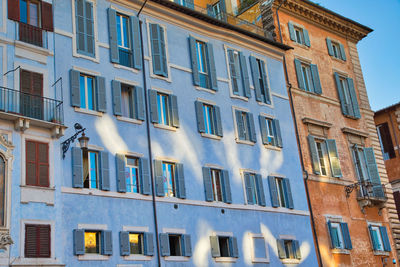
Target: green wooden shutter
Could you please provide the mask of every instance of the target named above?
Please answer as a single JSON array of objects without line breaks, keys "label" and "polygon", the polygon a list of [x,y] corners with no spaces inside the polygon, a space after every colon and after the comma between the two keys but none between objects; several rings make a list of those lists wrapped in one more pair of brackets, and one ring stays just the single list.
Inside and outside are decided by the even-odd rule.
[{"label": "green wooden shutter", "polygon": [[239,83],[240,81],[239,72],[236,68],[234,57],[234,52],[231,48],[227,50],[228,56],[229,67],[230,71],[231,83],[233,94],[237,95],[241,94],[239,92]]},{"label": "green wooden shutter", "polygon": [[99,154],[100,158],[99,160],[100,164],[99,168],[100,170],[101,189],[104,190],[109,191],[110,189],[110,183],[109,164],[109,157],[108,152],[101,151]]},{"label": "green wooden shutter", "polygon": [[238,138],[241,140],[245,140],[244,127],[244,123],[241,115],[242,113],[241,111],[237,110],[235,110],[236,123],[237,123]]},{"label": "green wooden shutter", "polygon": [[150,38],[152,53],[153,66],[153,70],[154,74],[159,75],[163,75],[164,71],[162,65],[161,52],[160,39],[159,30],[160,26],[158,24],[154,24],[150,23],[149,25],[150,33]]},{"label": "green wooden shutter", "polygon": [[137,69],[142,69],[142,59],[141,42],[140,37],[141,39],[140,32],[140,26],[139,19],[135,16],[130,16],[131,27],[132,31],[132,42],[133,62],[133,67]]},{"label": "green wooden shutter", "polygon": [[212,201],[214,200],[213,187],[212,181],[211,172],[210,168],[204,167],[202,169],[204,185],[205,196],[205,200],[208,201]]},{"label": "green wooden shutter", "polygon": [[260,129],[262,139],[262,143],[265,145],[269,144],[268,140],[267,131],[267,124],[265,116],[259,115],[259,119]]},{"label": "green wooden shutter", "polygon": [[265,62],[263,60],[259,60],[261,61],[261,76],[263,83],[264,88],[262,88],[260,89],[264,92],[265,96],[266,100],[265,98],[267,104],[270,104],[271,102],[270,96],[270,92],[268,84],[268,80],[266,71],[265,66]]},{"label": "green wooden shutter", "polygon": [[187,198],[186,197],[186,194],[185,181],[183,164],[179,163],[176,163],[175,166],[175,182],[177,189],[177,197],[183,199]]},{"label": "green wooden shutter", "polygon": [[334,55],[332,44],[332,43],[330,38],[326,38],[326,41],[329,55],[332,56]]},{"label": "green wooden shutter", "polygon": [[148,232],[143,234],[144,248],[144,255],[151,256],[155,255],[154,254],[154,237],[153,233],[148,233]]},{"label": "green wooden shutter", "polygon": [[220,255],[220,250],[218,236],[210,236],[211,253],[211,254],[213,258],[218,257],[220,257],[221,253]]},{"label": "green wooden shutter", "polygon": [[70,86],[71,102],[71,106],[76,107],[80,107],[81,105],[80,100],[80,72],[72,69],[70,71]]},{"label": "green wooden shutter", "polygon": [[146,195],[150,195],[151,193],[150,181],[149,162],[147,158],[139,158],[139,165],[140,185],[140,193]]},{"label": "green wooden shutter", "polygon": [[344,92],[340,82],[340,78],[338,73],[336,72],[335,71],[334,76],[337,90],[341,106],[341,108],[343,115],[350,115],[347,109],[347,106],[345,101]]},{"label": "green wooden shutter", "polygon": [[121,84],[119,81],[113,80],[112,83],[112,93],[113,107],[113,111],[114,115],[121,116],[122,116],[122,109],[121,98],[122,100],[121,91]]},{"label": "green wooden shutter", "polygon": [[120,255],[123,256],[129,256],[130,254],[130,247],[129,236],[129,232],[124,231],[120,231],[119,233],[120,249]]},{"label": "green wooden shutter", "polygon": [[275,140],[276,146],[277,146],[281,148],[283,147],[281,132],[279,120],[277,119],[273,119],[274,132],[274,136],[276,141]]},{"label": "green wooden shutter", "polygon": [[95,53],[95,43],[94,26],[93,5],[94,4],[88,1],[85,1],[85,14],[86,18],[85,23],[86,44],[85,49],[86,53],[91,56],[94,57]]},{"label": "green wooden shutter", "polygon": [[182,236],[183,252],[183,256],[190,257],[192,256],[192,252],[191,237],[189,234],[183,234]]},{"label": "green wooden shutter", "polygon": [[255,204],[253,198],[253,187],[251,181],[250,182],[251,177],[249,173],[244,173],[245,187],[247,199],[247,204],[251,204],[251,205]]},{"label": "green wooden shutter", "polygon": [[157,91],[150,89],[148,91],[150,108],[150,112],[151,122],[154,123],[158,123],[159,120],[158,115],[157,95]]},{"label": "green wooden shutter", "polygon": [[288,178],[284,178],[283,181],[284,190],[284,194],[286,206],[287,208],[292,209],[294,208],[292,194],[291,189],[290,182]]},{"label": "green wooden shutter", "polygon": [[309,47],[310,47],[310,40],[308,30],[304,29],[303,30],[304,44]]},{"label": "green wooden shutter", "polygon": [[238,248],[237,239],[236,237],[229,237],[229,243],[230,253],[231,257],[238,258],[239,256],[239,252]]},{"label": "green wooden shutter", "polygon": [[370,225],[368,226],[369,230],[370,236],[372,242],[373,250],[376,250],[374,251],[378,250],[379,247],[378,242],[375,238],[375,237],[373,233],[372,225]]},{"label": "green wooden shutter", "polygon": [[169,239],[168,234],[164,233],[160,233],[159,236],[160,244],[161,256],[170,256],[170,254]]},{"label": "green wooden shutter", "polygon": [[76,11],[75,9],[76,15],[76,32],[77,52],[80,53],[84,53],[85,51],[85,42],[86,44],[85,35],[86,29],[85,24],[85,20],[86,20],[84,12],[84,6],[85,2],[82,0],[80,1],[75,1],[76,5]]},{"label": "green wooden shutter", "polygon": [[334,139],[328,139],[324,142],[326,142],[330,164],[332,172],[332,175],[335,177],[342,177],[341,167],[340,165],[340,161],[338,157],[336,142]]},{"label": "green wooden shutter", "polygon": [[170,101],[171,107],[170,111],[172,115],[172,126],[179,128],[180,125],[179,120],[179,114],[178,109],[177,96],[175,95],[169,95],[169,99]]},{"label": "green wooden shutter", "polygon": [[168,77],[168,68],[166,50],[165,39],[164,32],[164,28],[160,26],[159,27],[159,39],[161,55],[161,60],[162,70],[163,70],[161,75],[165,77]]},{"label": "green wooden shutter", "polygon": [[376,197],[381,197],[381,198],[385,197],[385,196],[381,182],[378,169],[375,158],[373,148],[369,147],[370,148],[364,148],[364,154],[370,179],[371,182],[373,186],[373,195]]},{"label": "green wooden shutter", "polygon": [[104,114],[107,110],[106,99],[107,98],[106,93],[105,78],[103,77],[96,76],[96,87],[97,105],[97,111],[104,112]]},{"label": "green wooden shutter", "polygon": [[195,107],[197,122],[197,126],[198,130],[200,133],[204,133],[205,131],[205,124],[203,110],[203,103],[199,101],[195,101]]},{"label": "green wooden shutter", "polygon": [[232,203],[232,198],[230,182],[229,178],[229,174],[227,170],[222,170],[221,172],[221,176],[223,191],[222,190],[223,196],[223,198],[224,202],[229,204]]},{"label": "green wooden shutter", "polygon": [[279,207],[278,190],[277,192],[276,178],[272,176],[268,176],[269,192],[270,192],[271,204],[272,207]]},{"label": "green wooden shutter", "polygon": [[134,89],[135,99],[136,115],[136,119],[144,121],[145,119],[145,113],[144,94],[144,89],[141,87],[137,86],[136,85]]},{"label": "green wooden shutter", "polygon": [[337,244],[339,243],[338,237],[337,236],[333,230],[332,225],[331,227],[331,223],[329,220],[327,224],[329,233],[330,234],[331,248],[337,248]]},{"label": "green wooden shutter", "polygon": [[77,147],[73,147],[71,148],[72,162],[72,186],[75,188],[82,188],[83,186],[83,166],[82,149]]},{"label": "green wooden shutter", "polygon": [[249,131],[250,141],[255,143],[257,141],[256,138],[255,125],[253,115],[252,113],[247,113],[247,117],[248,121]]},{"label": "green wooden shutter", "polygon": [[108,9],[108,27],[109,33],[110,53],[110,58],[111,62],[115,63],[119,63],[119,57],[118,40],[117,35],[116,16],[116,10],[109,8]]},{"label": "green wooden shutter", "polygon": [[339,44],[340,48],[341,59],[345,61],[346,61],[346,55],[344,46],[341,44]]},{"label": "green wooden shutter", "polygon": [[282,239],[277,239],[277,244],[278,254],[280,259],[284,259],[286,258],[286,254],[284,240]]},{"label": "green wooden shutter", "polygon": [[296,59],[294,61],[297,77],[298,85],[299,89],[305,90],[305,82],[303,78],[302,68],[300,60]]},{"label": "green wooden shutter", "polygon": [[216,131],[216,135],[221,137],[223,136],[223,132],[221,116],[220,108],[217,106],[213,106],[214,112],[215,127]]},{"label": "green wooden shutter", "polygon": [[290,39],[293,41],[296,41],[296,37],[293,24],[290,22],[288,22],[288,27]]},{"label": "green wooden shutter", "polygon": [[293,240],[292,243],[293,247],[293,251],[295,254],[295,258],[297,259],[301,259],[301,254],[299,242],[298,240]]},{"label": "green wooden shutter", "polygon": [[112,255],[113,248],[112,243],[112,231],[110,230],[103,230],[101,233],[101,254],[104,255]]},{"label": "green wooden shutter", "polygon": [[260,102],[262,101],[261,96],[261,92],[260,81],[261,75],[258,66],[257,60],[255,57],[251,56],[249,58],[252,75],[256,99],[256,101]]},{"label": "green wooden shutter", "polygon": [[158,160],[154,160],[154,171],[156,186],[156,195],[159,196],[164,196],[165,194],[164,190],[163,171],[163,165],[162,161]]},{"label": "green wooden shutter", "polygon": [[121,154],[116,154],[115,157],[116,161],[116,165],[117,191],[120,192],[126,192],[126,186],[125,167],[125,155]]},{"label": "green wooden shutter", "polygon": [[384,249],[384,251],[391,251],[390,241],[389,240],[387,231],[386,227],[382,226],[379,227],[383,243]]},{"label": "green wooden shutter", "polygon": [[347,78],[347,82],[350,96],[352,104],[352,108],[354,115],[355,118],[361,118],[360,110],[359,108],[356,91],[355,91],[353,79],[349,78]]},{"label": "green wooden shutter", "polygon": [[190,35],[189,40],[190,55],[192,68],[193,84],[197,86],[200,86],[200,80],[198,66],[197,52],[196,45],[196,40],[192,37]]},{"label": "green wooden shutter", "polygon": [[317,65],[313,64],[310,64],[310,68],[312,76],[314,88],[314,93],[319,94],[319,95],[322,94],[322,88],[321,86],[319,74]]},{"label": "green wooden shutter", "polygon": [[318,154],[315,140],[313,136],[310,135],[307,137],[308,141],[310,150],[310,154],[313,168],[313,172],[318,175],[322,174],[321,173],[319,162],[319,158]]},{"label": "green wooden shutter", "polygon": [[73,232],[74,251],[74,255],[84,255],[85,253],[85,244],[84,235],[85,231],[82,229],[74,229]]},{"label": "green wooden shutter", "polygon": [[244,96],[248,98],[252,97],[251,96],[250,87],[250,80],[247,67],[246,58],[241,51],[240,53],[239,51],[239,59],[241,71],[242,82],[244,90]]},{"label": "green wooden shutter", "polygon": [[347,249],[351,250],[352,248],[352,244],[349,231],[348,224],[346,223],[340,223],[341,230],[343,237],[344,241],[344,245],[345,249]]},{"label": "green wooden shutter", "polygon": [[257,174],[255,176],[256,188],[257,190],[258,204],[262,206],[266,206],[266,201],[265,196],[263,183],[261,175]]},{"label": "green wooden shutter", "polygon": [[214,91],[216,91],[218,90],[217,77],[215,63],[214,57],[213,46],[211,43],[207,43],[207,58],[209,70],[209,76],[211,87]]}]

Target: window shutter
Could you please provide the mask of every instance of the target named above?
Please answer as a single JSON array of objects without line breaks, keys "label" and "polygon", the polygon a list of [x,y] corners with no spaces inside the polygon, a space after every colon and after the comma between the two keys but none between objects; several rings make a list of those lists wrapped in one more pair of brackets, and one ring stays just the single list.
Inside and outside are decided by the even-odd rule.
[{"label": "window shutter", "polygon": [[103,230],[101,234],[102,243],[101,246],[102,251],[101,254],[104,255],[112,255],[112,231],[110,230]]},{"label": "window shutter", "polygon": [[261,175],[257,174],[256,173],[255,178],[257,188],[258,204],[262,206],[266,206],[266,201],[265,196],[263,183]]},{"label": "window shutter", "polygon": [[185,6],[191,9],[194,9],[194,1],[192,0],[184,0]]},{"label": "window shutter", "polygon": [[164,28],[160,26],[159,27],[159,34],[160,38],[159,39],[160,43],[161,59],[162,69],[163,71],[161,75],[165,77],[168,77],[168,69],[166,51],[165,41],[164,32]]},{"label": "window shutter", "polygon": [[73,234],[74,250],[74,254],[77,255],[84,255],[85,253],[85,244],[84,235],[85,231],[82,229],[74,229]]},{"label": "window shutter", "polygon": [[343,93],[344,88],[342,88],[340,81],[339,75],[336,71],[334,74],[334,76],[335,80],[338,94],[341,106],[341,108],[343,115],[350,115],[347,110],[346,101],[345,103],[344,91]]},{"label": "window shutter", "polygon": [[164,196],[165,194],[164,190],[163,171],[163,166],[162,161],[158,160],[154,160],[154,169],[156,185],[156,195],[159,196]]},{"label": "window shutter", "polygon": [[230,249],[230,253],[231,257],[238,258],[239,256],[238,246],[237,242],[237,238],[235,237],[229,237],[230,247],[229,245]]},{"label": "window shutter", "polygon": [[183,164],[179,163],[176,163],[175,166],[176,169],[175,174],[175,182],[177,189],[178,197],[184,199],[186,198],[186,191],[185,184],[184,171]]},{"label": "window shutter", "polygon": [[108,152],[101,151],[99,154],[100,156],[100,166],[101,184],[101,189],[104,190],[110,190],[110,183],[109,164],[109,157]]},{"label": "window shutter", "polygon": [[239,60],[240,64],[242,81],[244,90],[244,93],[245,97],[249,98],[251,97],[250,86],[250,82],[247,65],[246,61],[246,57],[244,56],[242,52],[239,52]]},{"label": "window shutter", "polygon": [[81,148],[76,147],[72,147],[71,151],[72,159],[72,169],[73,177],[72,186],[76,188],[82,188],[83,186],[83,163],[82,152]]},{"label": "window shutter", "polygon": [[310,47],[310,40],[308,30],[304,29],[303,28],[304,43],[306,46]]},{"label": "window shutter", "polygon": [[85,50],[86,39],[85,34],[86,36],[86,32],[85,19],[86,21],[85,14],[85,6],[84,8],[85,2],[83,1],[75,1],[76,5],[76,33],[77,51],[85,53],[86,49]]},{"label": "window shutter", "polygon": [[355,91],[353,79],[349,78],[347,78],[347,80],[349,91],[350,96],[352,104],[352,108],[354,112],[354,117],[357,118],[361,118],[360,110],[359,108],[356,91]]},{"label": "window shutter", "polygon": [[213,106],[215,114],[213,115],[215,115],[214,120],[215,118],[216,134],[218,136],[223,137],[223,132],[221,116],[220,109],[218,106]]},{"label": "window shutter", "polygon": [[239,95],[239,90],[238,83],[240,79],[239,74],[239,70],[236,69],[236,67],[234,57],[234,52],[231,48],[227,50],[228,54],[228,59],[230,72],[231,78],[231,82],[232,90],[235,95]]},{"label": "window shutter", "polygon": [[294,27],[292,23],[290,22],[288,22],[288,27],[290,39],[293,41],[296,41],[296,39]]},{"label": "window shutter", "polygon": [[288,178],[284,178],[283,180],[283,184],[285,189],[285,201],[287,204],[287,208],[292,209],[294,208],[292,194],[291,189],[290,182]]},{"label": "window shutter", "polygon": [[283,147],[282,140],[280,125],[279,120],[277,119],[273,119],[274,132],[274,136],[276,141],[276,145],[281,148]]},{"label": "window shutter", "polygon": [[286,254],[285,249],[284,240],[280,239],[277,239],[277,244],[278,254],[280,259],[284,259],[286,258]]},{"label": "window shutter", "polygon": [[26,144],[26,184],[29,185],[37,185],[37,172],[38,174],[37,167],[38,169],[37,162],[37,143],[32,141],[27,141]]},{"label": "window shutter", "polygon": [[19,21],[20,19],[20,0],[8,0],[8,19],[16,21]]},{"label": "window shutter", "polygon": [[220,252],[220,250],[218,236],[210,236],[211,253],[211,254],[213,258],[222,256],[221,255]]},{"label": "window shutter", "polygon": [[150,38],[152,51],[153,69],[154,74],[159,75],[164,75],[164,71],[162,66],[161,57],[160,34],[159,32],[160,28],[158,24],[151,24],[153,23],[149,24],[150,34]]},{"label": "window shutter", "polygon": [[39,236],[39,252],[38,257],[49,258],[51,255],[51,230],[50,225],[38,225],[37,228],[38,228]]},{"label": "window shutter", "polygon": [[129,256],[130,254],[130,247],[129,236],[129,232],[124,231],[120,231],[119,233],[120,247],[120,255],[123,256]]},{"label": "window shutter", "polygon": [[209,69],[209,75],[211,87],[214,91],[216,91],[218,90],[217,77],[215,63],[214,59],[213,46],[211,43],[207,43],[207,49],[208,55],[207,57]]},{"label": "window shutter", "polygon": [[331,248],[336,248],[336,243],[337,245],[339,241],[336,235],[334,234],[332,226],[330,221],[329,220],[327,224],[329,233],[330,234]]},{"label": "window shutter", "polygon": [[86,44],[86,48],[85,50],[89,55],[94,56],[95,52],[94,24],[93,13],[93,5],[91,2],[85,1],[85,14],[84,16],[86,17],[85,24]]},{"label": "window shutter", "polygon": [[299,242],[298,240],[294,240],[292,241],[293,249],[293,250],[295,254],[295,258],[297,259],[301,259],[301,254]]},{"label": "window shutter", "polygon": [[208,201],[212,201],[214,200],[213,189],[212,181],[211,172],[210,168],[204,167],[202,167],[203,178],[205,194],[205,200]]},{"label": "window shutter", "polygon": [[376,250],[374,251],[378,250],[378,242],[375,238],[373,234],[372,225],[370,225],[368,226],[371,239],[373,248],[373,250]]},{"label": "window shutter", "polygon": [[169,239],[168,234],[164,233],[160,233],[159,236],[160,244],[161,256],[170,256],[170,254]]},{"label": "window shutter", "polygon": [[364,154],[371,183],[372,183],[373,187],[373,195],[376,197],[381,197],[381,198],[385,197],[385,195],[382,187],[378,169],[375,158],[373,148],[364,148]]},{"label": "window shutter", "polygon": [[334,139],[328,139],[324,142],[326,142],[328,151],[329,158],[332,171],[332,175],[335,177],[342,177],[341,167],[340,165],[340,161],[338,157],[336,142]]},{"label": "window shutter", "polygon": [[148,256],[153,256],[154,254],[154,241],[153,233],[145,233],[143,234],[144,240],[144,254]]},{"label": "window shutter", "polygon": [[179,114],[178,109],[177,96],[175,95],[169,95],[169,99],[171,104],[171,111],[170,109],[172,116],[172,126],[179,128],[180,125],[179,120]]},{"label": "window shutter", "polygon": [[247,204],[255,204],[253,200],[253,188],[250,180],[251,178],[250,174],[248,173],[244,173],[245,187],[247,199]]},{"label": "window shutter", "polygon": [[344,46],[341,44],[339,44],[340,48],[341,59],[345,61],[346,61],[346,55]]},{"label": "window shutter", "polygon": [[271,176],[268,176],[269,192],[270,192],[271,202],[271,206],[274,207],[279,207],[278,191],[277,190],[276,180],[275,177]]},{"label": "window shutter", "polygon": [[254,142],[255,144],[257,140],[256,138],[255,125],[253,115],[252,113],[247,113],[247,117],[248,121],[250,136],[250,141]]},{"label": "window shutter", "polygon": [[141,39],[140,32],[140,28],[139,19],[135,16],[130,16],[130,19],[132,31],[132,51],[134,56],[133,61],[133,67],[137,69],[142,69],[142,57],[141,44],[140,37]]},{"label": "window shutter", "polygon": [[319,162],[319,158],[314,137],[312,135],[308,135],[307,139],[308,139],[309,146],[310,150],[310,154],[314,173],[319,175],[321,174]]},{"label": "window shutter", "polygon": [[193,83],[195,86],[199,86],[200,84],[200,80],[198,66],[197,52],[196,45],[196,41],[191,35],[189,38],[190,55],[192,67]]},{"label": "window shutter", "polygon": [[205,131],[205,124],[203,110],[203,103],[198,101],[195,101],[195,106],[197,122],[197,126],[198,130],[200,133],[204,133]]},{"label": "window shutter", "polygon": [[46,2],[42,1],[41,4],[41,15],[42,13],[41,19],[42,25],[42,29],[48,31],[53,31],[53,18],[52,5]]},{"label": "window shutter", "polygon": [[322,94],[322,88],[321,86],[319,74],[317,65],[313,64],[310,64],[310,68],[312,76],[314,88],[314,92],[317,94]]},{"label": "window shutter", "polygon": [[116,10],[109,8],[108,9],[108,27],[109,33],[110,53],[110,59],[112,63],[119,63],[119,58],[118,39],[117,35],[116,16]]},{"label": "window shutter", "polygon": [[344,241],[345,250],[346,249],[352,250],[352,245],[349,231],[347,223],[340,223],[340,225]]},{"label": "window shutter", "polygon": [[107,110],[106,103],[106,97],[105,78],[103,77],[96,76],[96,85],[97,107],[97,111],[104,112],[104,114]]},{"label": "window shutter", "polygon": [[244,123],[241,116],[242,112],[238,110],[235,110],[235,114],[236,120],[237,125],[238,139],[243,140],[245,140],[244,127]]},{"label": "window shutter", "polygon": [[154,123],[158,123],[159,120],[158,115],[157,95],[157,91],[150,89],[148,91],[149,95],[150,109],[151,122]]},{"label": "window shutter", "polygon": [[38,225],[25,225],[25,235],[24,254],[25,258],[33,258],[37,257],[39,250],[38,252],[37,243],[37,234],[39,229]]},{"label": "window shutter", "polygon": [[38,155],[37,163],[38,173],[38,185],[44,187],[49,187],[49,151],[48,144],[38,143],[36,143],[37,147]]},{"label": "window shutter", "polygon": [[187,234],[183,234],[182,236],[183,242],[183,256],[190,257],[192,256],[192,251],[191,240],[191,236]]},{"label": "window shutter", "polygon": [[151,193],[150,182],[149,163],[147,158],[139,158],[139,165],[140,179],[141,183],[140,184],[140,188],[141,194],[150,195]]},{"label": "window shutter", "polygon": [[232,203],[232,197],[230,183],[229,176],[229,172],[226,170],[222,170],[221,173],[222,177],[223,191],[222,190],[224,202],[229,204]]},{"label": "window shutter", "polygon": [[207,15],[211,17],[215,18],[215,15],[213,10],[213,6],[209,4],[208,3],[206,8],[207,10]]},{"label": "window shutter", "polygon": [[121,154],[117,154],[115,155],[116,163],[116,169],[117,187],[117,191],[120,192],[126,192],[126,183],[125,164],[125,155]]},{"label": "window shutter", "polygon": [[136,119],[143,121],[145,120],[145,114],[144,95],[144,90],[142,87],[136,86],[135,86],[134,90],[135,96],[136,106],[135,104],[136,110]]},{"label": "window shutter", "polygon": [[379,227],[383,243],[384,249],[384,251],[391,251],[390,241],[389,240],[386,227],[382,226]]},{"label": "window shutter", "polygon": [[305,83],[303,77],[302,68],[300,60],[296,59],[294,60],[295,66],[297,77],[298,85],[299,89],[305,90]]},{"label": "window shutter", "polygon": [[252,77],[255,91],[256,101],[260,102],[262,101],[261,96],[261,90],[259,80],[261,76],[260,75],[260,74],[257,61],[255,57],[251,56],[249,57],[250,63],[250,65],[252,73]]},{"label": "window shutter", "polygon": [[329,55],[332,56],[334,55],[332,44],[332,43],[330,38],[326,38],[326,41]]},{"label": "window shutter", "polygon": [[76,107],[80,107],[81,103],[80,102],[80,72],[72,69],[70,71],[70,82],[71,100],[71,106]]},{"label": "window shutter", "polygon": [[260,89],[264,92],[266,100],[266,103],[269,104],[271,103],[270,96],[269,88],[268,83],[267,75],[265,67],[265,62],[263,61],[261,61],[261,76],[263,83],[264,88],[262,88]]},{"label": "window shutter", "polygon": [[119,81],[113,80],[112,83],[112,91],[113,109],[114,115],[121,116],[122,116],[122,111],[121,98],[122,100],[121,93],[121,84]]},{"label": "window shutter", "polygon": [[259,116],[260,130],[262,139],[262,143],[265,145],[269,144],[267,134],[267,127],[266,118],[264,116],[260,115]]}]

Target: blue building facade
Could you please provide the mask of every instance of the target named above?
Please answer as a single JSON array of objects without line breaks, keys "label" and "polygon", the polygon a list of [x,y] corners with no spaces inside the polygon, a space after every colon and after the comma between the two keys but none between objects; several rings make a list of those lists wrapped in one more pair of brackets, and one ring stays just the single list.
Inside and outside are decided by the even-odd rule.
[{"label": "blue building facade", "polygon": [[[164,0],[149,1],[137,17],[142,2],[94,0],[36,1],[3,1],[0,40],[2,63],[3,82],[1,110],[0,168],[3,178],[3,237],[14,242],[6,245],[0,254],[1,265],[88,266],[250,266],[317,265],[308,209],[283,69],[283,55],[288,47],[213,19],[198,12]],[[81,124],[90,140],[87,148],[74,141],[64,155],[61,143],[76,132],[74,123]]]}]

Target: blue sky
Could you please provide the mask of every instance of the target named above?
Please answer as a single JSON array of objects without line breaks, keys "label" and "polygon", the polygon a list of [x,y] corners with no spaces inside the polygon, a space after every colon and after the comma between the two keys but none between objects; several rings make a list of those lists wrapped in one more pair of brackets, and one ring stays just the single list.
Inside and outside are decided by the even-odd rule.
[{"label": "blue sky", "polygon": [[316,3],[335,12],[360,23],[373,29],[374,31],[358,43],[358,50],[365,81],[372,110],[376,111],[400,101],[400,0],[386,0],[382,1],[370,0],[312,0]]}]

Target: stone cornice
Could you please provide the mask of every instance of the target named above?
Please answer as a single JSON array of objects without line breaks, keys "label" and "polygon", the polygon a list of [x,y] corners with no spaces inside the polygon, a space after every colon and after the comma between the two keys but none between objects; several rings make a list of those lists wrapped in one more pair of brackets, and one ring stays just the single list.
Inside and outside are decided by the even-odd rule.
[{"label": "stone cornice", "polygon": [[[329,30],[344,36],[354,41],[354,42],[358,42],[369,34],[373,30],[369,28],[329,10],[307,0],[286,0],[279,10],[285,12],[292,14],[290,15],[296,16],[314,23],[321,27],[327,28]],[[275,0],[273,8],[276,10],[282,0]]]}]

